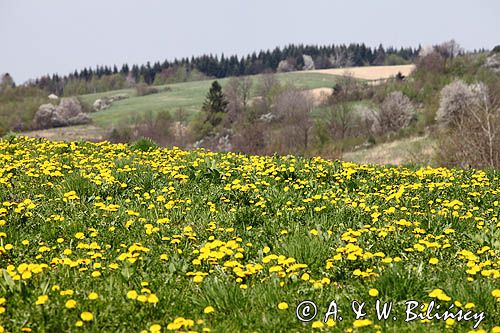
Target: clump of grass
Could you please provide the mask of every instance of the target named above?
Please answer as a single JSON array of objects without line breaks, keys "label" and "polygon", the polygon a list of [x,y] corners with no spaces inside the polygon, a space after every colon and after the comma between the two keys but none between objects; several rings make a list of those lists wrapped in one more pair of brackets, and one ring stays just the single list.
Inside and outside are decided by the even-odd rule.
[{"label": "clump of grass", "polygon": [[144,152],[158,148],[158,146],[151,138],[147,138],[143,137],[132,143],[131,148],[133,150],[138,150]]}]

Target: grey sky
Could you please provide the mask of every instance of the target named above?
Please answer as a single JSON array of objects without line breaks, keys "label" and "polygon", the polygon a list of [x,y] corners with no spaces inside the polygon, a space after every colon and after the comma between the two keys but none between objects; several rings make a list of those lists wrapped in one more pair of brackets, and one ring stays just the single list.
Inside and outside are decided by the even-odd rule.
[{"label": "grey sky", "polygon": [[151,62],[207,53],[244,54],[290,43],[319,44],[363,42],[369,45],[415,46],[433,44],[454,38],[466,49],[491,48],[500,42],[500,0],[412,0],[328,0],[315,1],[277,0],[184,0],[180,1],[154,0],[133,1],[125,0],[0,0],[0,72],[10,72],[17,83],[48,73],[65,74],[87,66]]}]

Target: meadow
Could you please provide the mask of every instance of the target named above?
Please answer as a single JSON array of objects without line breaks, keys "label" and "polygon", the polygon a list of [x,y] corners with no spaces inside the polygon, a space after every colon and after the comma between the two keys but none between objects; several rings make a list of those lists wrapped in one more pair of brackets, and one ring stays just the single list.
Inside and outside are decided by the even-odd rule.
[{"label": "meadow", "polygon": [[[173,112],[180,108],[191,114],[199,112],[213,80],[196,81],[154,86],[161,92],[145,96],[136,96],[136,89],[125,89],[93,94],[82,95],[81,99],[90,105],[98,98],[120,94],[129,95],[129,99],[115,102],[110,109],[92,114],[93,121],[97,126],[109,127],[149,111],[155,113],[159,111],[168,111]],[[415,69],[415,65],[402,65],[400,66],[371,66],[318,70],[278,73],[274,76],[283,85],[292,85],[301,89],[313,89],[326,88],[330,89],[338,82],[339,78],[348,73],[358,80],[377,80],[386,79],[400,72],[407,76]],[[256,88],[263,75],[246,76],[251,79],[253,84],[252,97],[257,96]],[[228,83],[229,78],[218,79],[222,86]]]},{"label": "meadow", "polygon": [[[176,120],[179,115],[189,124],[200,111],[213,79],[154,86],[158,93],[138,97],[136,89],[125,89],[78,96],[80,100],[90,107],[96,99],[117,95],[126,95],[130,98],[117,101],[108,109],[90,114],[93,123],[89,125],[82,125],[21,132],[17,134],[36,138],[41,137],[51,140],[58,140],[75,141],[79,140],[92,141],[101,141],[108,138],[113,128],[125,128],[133,124],[140,123],[144,117],[154,116],[157,112],[168,111]],[[311,115],[315,121],[321,122],[323,118],[328,119],[331,108],[321,105],[332,92],[334,86],[348,73],[356,80],[366,82],[377,82],[401,72],[406,76],[414,69],[415,65],[403,65],[399,66],[369,66],[321,70],[299,71],[273,74],[282,86],[292,85],[301,89],[308,90],[314,101],[315,106]],[[381,163],[403,164],[409,162],[420,161],[421,149],[417,149],[414,155],[402,154],[399,152],[408,146],[408,142],[404,141],[392,150],[397,154],[378,159],[379,152],[365,149],[353,149],[363,143],[363,138],[349,140],[345,145],[348,152],[345,156],[346,160]],[[255,98],[259,96],[258,88],[262,80],[262,75],[247,76],[252,82],[250,98]],[[368,100],[352,102],[353,108],[372,107],[373,103]],[[217,79],[223,87],[228,84],[229,78]],[[182,114],[176,111],[183,110]]]},{"label": "meadow", "polygon": [[[95,94],[82,95],[81,99],[88,104],[92,105],[95,100],[104,96],[111,96],[119,94],[125,94],[130,96],[130,98],[115,102],[112,107],[106,110],[94,113],[91,115],[95,125],[109,128],[128,121],[134,117],[140,116],[150,111],[154,114],[160,111],[168,111],[172,113],[181,108],[191,115],[200,111],[204,100],[213,80],[198,81],[179,83],[155,87],[161,92],[144,96],[136,96],[136,89],[127,89]],[[332,88],[338,80],[338,76],[329,74],[300,72],[279,73],[275,75],[277,79],[282,85],[291,84],[301,89]],[[249,76],[253,83],[252,96],[257,96],[256,88],[262,75]],[[224,86],[229,79],[226,78],[217,80]]]},{"label": "meadow", "polygon": [[[500,232],[499,211],[500,173],[496,170],[465,170],[423,167],[389,167],[288,156],[253,156],[197,150],[161,149],[144,140],[131,145],[81,142],[59,142],[21,137],[7,137],[0,142],[0,332],[426,332],[500,332]],[[474,321],[445,320],[417,320],[405,323],[404,303],[407,299],[424,303],[423,313],[433,300],[444,309],[484,312],[485,317],[477,328],[473,330]],[[318,306],[319,316],[308,322],[300,322],[295,315],[297,305],[304,300],[314,301]],[[395,302],[390,319],[378,321],[374,312],[376,299]],[[331,300],[336,300],[343,320],[322,320]],[[366,318],[355,319],[350,307],[353,300],[365,303]]]}]

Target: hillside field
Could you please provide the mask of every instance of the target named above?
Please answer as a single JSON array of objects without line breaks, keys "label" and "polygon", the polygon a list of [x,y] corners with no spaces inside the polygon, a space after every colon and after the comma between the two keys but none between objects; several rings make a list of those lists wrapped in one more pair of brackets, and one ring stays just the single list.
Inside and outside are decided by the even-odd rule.
[{"label": "hillside field", "polygon": [[[213,80],[203,80],[190,82],[171,84],[163,86],[157,86],[159,93],[145,96],[136,96],[136,89],[124,89],[80,96],[82,100],[90,105],[99,98],[121,94],[127,94],[130,98],[115,102],[111,108],[100,112],[93,113],[92,117],[95,126],[107,128],[129,121],[132,117],[149,112],[168,111],[172,112],[180,108],[191,114],[199,111],[206,95]],[[373,66],[306,71],[301,71],[275,74],[282,85],[291,84],[303,89],[311,89],[326,88],[321,91],[326,92],[335,85],[339,77],[347,73],[352,73],[355,78],[370,80],[383,79],[395,75],[400,71],[405,75],[409,74],[415,65],[404,65],[400,66]],[[250,76],[253,82],[253,96],[257,96],[255,90],[261,75]],[[30,135],[50,135],[50,133],[24,133]],[[228,82],[228,78],[218,80],[223,86]]]},{"label": "hillside field", "polygon": [[382,164],[398,165],[415,164],[431,164],[433,156],[435,152],[436,140],[431,138],[428,136],[417,136],[415,137],[408,137],[403,139],[395,140],[391,142],[377,144],[374,147],[364,148],[344,153],[342,157],[343,160],[359,163]]},{"label": "hillside field", "polygon": [[[174,111],[181,108],[191,114],[199,111],[213,80],[205,80],[158,86],[160,93],[144,96],[135,96],[135,89],[120,90],[103,93],[84,95],[80,97],[91,106],[95,100],[104,96],[123,94],[130,95],[130,99],[115,102],[110,109],[91,114],[95,125],[102,127],[111,127],[129,119],[134,116],[150,111],[154,113],[160,111]],[[292,72],[275,74],[282,85],[291,84],[299,88],[306,89],[332,88],[340,77],[348,73],[352,74],[354,78],[362,80],[374,80],[385,79],[396,75],[399,71],[404,75],[409,75],[415,66],[411,65],[403,65],[399,66],[373,66]],[[257,96],[255,90],[261,75],[250,76],[253,82],[253,91],[252,96]],[[229,79],[225,78],[217,80],[224,86]],[[165,91],[166,86],[170,89]]]},{"label": "hillside field", "polygon": [[[121,122],[125,122],[134,116],[142,115],[146,112],[151,111],[154,113],[160,111],[168,111],[172,112],[182,108],[190,114],[200,111],[203,102],[213,80],[206,80],[172,84],[165,86],[157,86],[161,93],[144,96],[135,96],[135,89],[130,89],[120,90],[103,93],[84,95],[80,97],[87,103],[92,105],[95,100],[103,96],[110,96],[118,94],[128,94],[130,98],[120,101],[115,102],[109,109],[91,114],[92,118],[96,126],[105,127],[111,127]],[[281,84],[292,84],[302,89],[332,88],[339,78],[335,75],[315,73],[297,72],[276,74],[276,76]],[[250,76],[253,82],[253,96],[256,96],[255,89],[257,85],[260,75]],[[227,83],[228,79],[218,79],[222,86]],[[166,91],[162,91],[166,87],[170,89]]]},{"label": "hillside field", "polygon": [[[133,145],[80,142],[60,142],[11,136],[0,141],[0,332],[398,332],[500,332],[500,241],[499,202],[500,182],[498,170],[465,170],[424,167],[389,167],[288,156],[250,156],[227,153],[159,149],[143,140]],[[406,320],[409,299],[419,303],[413,314],[453,312],[469,313],[469,320]],[[388,320],[377,320],[375,306],[377,300],[393,304]],[[306,322],[298,320],[295,309],[306,299],[317,304],[317,315],[301,307],[298,312]],[[356,319],[350,305],[354,301],[365,302],[364,317]],[[338,317],[323,318],[333,300],[338,306]]]},{"label": "hillside field", "polygon": [[358,67],[340,68],[326,69],[306,71],[309,73],[314,73],[335,75],[340,76],[348,74],[352,76],[357,79],[368,80],[381,80],[396,76],[399,71],[402,75],[406,76],[410,75],[415,68],[415,64],[411,64],[407,65],[379,66],[364,66]]},{"label": "hillside field", "polygon": [[[113,127],[125,127],[150,112],[154,114],[160,111],[167,111],[173,114],[176,110],[183,109],[189,118],[199,112],[208,91],[213,80],[206,80],[156,86],[160,93],[143,96],[137,96],[135,88],[79,96],[83,102],[91,106],[97,98],[122,94],[129,95],[127,99],[114,102],[111,108],[91,114],[93,124],[32,131],[19,133],[30,137],[43,137],[52,140],[80,140],[101,141],[107,137]],[[358,80],[373,82],[393,76],[400,72],[404,75],[409,75],[414,68],[414,65],[403,65],[399,66],[372,66],[305,71],[301,71],[276,74],[276,77],[282,85],[290,84],[308,91],[315,101],[314,118],[322,117],[326,109],[319,105],[332,92],[332,88],[342,76],[348,73]],[[348,159],[359,161],[373,162],[377,159],[369,156],[374,152],[363,149],[348,155]],[[249,76],[253,81],[251,96],[257,97],[257,87],[262,75]],[[389,162],[404,163],[411,159],[400,155],[384,159]],[[218,79],[222,86],[226,85],[229,79]],[[367,156],[365,161],[358,158]]]}]

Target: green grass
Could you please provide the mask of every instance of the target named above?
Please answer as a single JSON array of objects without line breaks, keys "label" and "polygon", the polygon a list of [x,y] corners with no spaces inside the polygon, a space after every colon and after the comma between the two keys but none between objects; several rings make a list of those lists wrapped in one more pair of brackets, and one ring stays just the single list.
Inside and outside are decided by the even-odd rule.
[{"label": "green grass", "polygon": [[[367,166],[315,158],[305,159],[292,156],[258,156],[160,149],[149,142],[141,141],[132,146],[82,142],[52,142],[44,140],[10,137],[0,142],[0,331],[21,332],[152,332],[156,324],[168,331],[256,332],[469,332],[474,321],[449,323],[432,319],[431,323],[405,322],[404,302],[411,299],[425,304],[436,300],[443,310],[454,304],[487,315],[479,328],[489,331],[500,322],[499,266],[500,234],[498,194],[500,189],[499,170],[460,170],[437,168]],[[295,308],[303,300],[315,301],[319,312],[314,322],[302,323],[296,318]],[[332,299],[337,301],[343,321],[336,321],[334,328],[318,328]],[[389,321],[376,321],[374,288],[382,302],[395,302]],[[366,302],[367,327],[356,327],[364,322],[355,321],[350,305],[353,300]],[[288,304],[287,310],[277,308],[282,301]],[[174,328],[176,320],[186,326]],[[98,295],[94,300],[88,297],[92,292]],[[199,281],[192,274],[203,274]],[[215,311],[205,313],[208,306]]]},{"label": "green grass", "polygon": [[[95,124],[102,127],[111,127],[127,121],[133,117],[142,115],[149,111],[155,113],[161,111],[168,111],[172,112],[180,108],[191,114],[198,112],[201,108],[203,102],[213,80],[207,80],[203,81],[198,81],[174,84],[156,87],[161,90],[166,87],[171,89],[167,91],[162,91],[156,94],[144,96],[136,96],[134,89],[127,89],[81,96],[84,102],[91,104],[98,98],[120,94],[127,94],[131,98],[115,102],[110,109],[91,114]],[[278,79],[282,84],[292,84],[300,88],[307,89],[311,89],[323,87],[332,87],[338,79],[337,76],[326,74],[310,73],[292,72],[276,74]],[[253,83],[253,96],[255,96],[255,89],[261,75],[251,76]],[[228,79],[220,79],[219,81],[223,87],[228,81]]]}]

